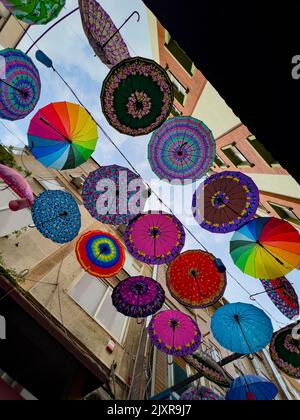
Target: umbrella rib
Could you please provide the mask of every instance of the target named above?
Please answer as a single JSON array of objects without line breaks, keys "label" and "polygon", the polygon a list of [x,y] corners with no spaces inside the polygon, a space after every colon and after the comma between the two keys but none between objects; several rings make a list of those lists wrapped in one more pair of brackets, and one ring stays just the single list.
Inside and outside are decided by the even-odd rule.
[{"label": "umbrella rib", "polygon": [[54,131],[60,135],[67,141],[71,144],[72,143],[70,139],[66,136],[63,134],[51,124],[41,116],[38,118],[47,126],[48,126],[54,130]]},{"label": "umbrella rib", "polygon": [[8,86],[9,87],[10,87],[15,90],[19,92],[23,95],[24,95],[24,91],[20,89],[15,87],[15,86],[12,85],[7,82],[6,82],[2,79],[0,79],[0,83],[1,82]]}]

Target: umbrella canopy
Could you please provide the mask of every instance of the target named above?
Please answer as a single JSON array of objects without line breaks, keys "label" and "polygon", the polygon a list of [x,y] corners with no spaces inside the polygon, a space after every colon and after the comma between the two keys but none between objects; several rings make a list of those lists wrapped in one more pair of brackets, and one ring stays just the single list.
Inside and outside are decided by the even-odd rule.
[{"label": "umbrella canopy", "polygon": [[32,209],[32,216],[34,224],[41,234],[54,242],[63,244],[72,241],[78,234],[81,227],[81,216],[78,205],[72,195],[69,193],[61,191],[45,191],[38,196],[35,200]]},{"label": "umbrella canopy", "polygon": [[274,400],[278,393],[278,391],[275,385],[264,378],[256,376],[246,375],[238,378],[233,382],[229,391],[226,396],[226,400],[233,400],[237,401],[242,400],[246,400],[269,401]]},{"label": "umbrella canopy", "polygon": [[79,239],[76,245],[76,256],[81,266],[90,274],[99,278],[109,278],[118,274],[124,266],[125,260],[125,252],[119,240],[109,233],[100,231],[89,231],[82,235]]},{"label": "umbrella canopy", "polygon": [[37,113],[31,121],[28,132],[28,140],[30,149],[35,158],[41,162],[44,166],[59,170],[72,169],[86,162],[91,156],[95,149],[98,138],[97,125],[85,109],[78,105],[67,102],[52,103],[41,109]]},{"label": "umbrella canopy", "polygon": [[148,328],[148,333],[154,345],[161,351],[166,354],[181,357],[193,353],[201,345],[201,333],[197,324],[192,318],[178,311],[170,310],[163,311],[153,316]]},{"label": "umbrella canopy", "polygon": [[[93,217],[102,223],[117,226],[123,224],[128,224],[131,219],[139,213],[143,211],[146,201],[148,190],[140,177],[128,169],[117,165],[104,166],[89,174],[83,186],[82,195],[85,207]],[[139,197],[135,200],[138,191]],[[113,190],[107,192],[108,188]]]},{"label": "umbrella canopy", "polygon": [[170,292],[175,299],[184,305],[196,309],[205,308],[213,305],[223,297],[227,285],[226,272],[220,272],[217,266],[215,257],[211,254],[198,250],[193,250],[181,254],[172,261],[167,272],[167,286]]},{"label": "umbrella canopy", "polygon": [[126,316],[134,318],[145,318],[151,315],[153,315],[161,309],[165,301],[165,292],[158,282],[148,277],[139,276],[137,277],[132,277],[119,283],[119,284],[114,290],[112,296],[112,301],[117,310]]},{"label": "umbrella canopy", "polygon": [[125,243],[128,250],[136,259],[144,263],[155,265],[162,265],[170,262],[179,255],[185,243],[185,232],[182,224],[175,216],[161,212],[156,212],[150,211],[149,213],[137,215],[127,226],[124,236]]},{"label": "umbrella canopy", "polygon": [[199,386],[199,387],[195,386],[191,387],[181,395],[180,400],[186,400],[190,401],[197,400],[201,400],[212,401],[223,400],[225,399],[211,390],[211,389],[204,387]]},{"label": "umbrella canopy", "polygon": [[105,64],[110,68],[126,58],[131,58],[125,42],[108,14],[100,5],[96,0],[79,0],[79,4],[83,28],[89,42],[95,53],[101,60]]},{"label": "umbrella canopy", "polygon": [[13,211],[32,206],[34,201],[34,197],[33,192],[30,186],[24,177],[19,173],[15,170],[0,163],[0,177],[5,183],[10,188],[19,196],[21,200],[13,201],[9,203],[9,207]]},{"label": "umbrella canopy", "polygon": [[299,333],[300,328],[299,324],[294,324],[284,328],[274,334],[273,338],[270,345],[270,351],[271,357],[273,361],[279,369],[289,376],[293,378],[300,379],[300,346]]},{"label": "umbrella canopy", "polygon": [[41,87],[41,83],[39,73],[30,57],[21,51],[13,49],[5,49],[0,51],[0,60],[1,65],[0,72],[0,118],[13,121],[23,119],[33,111],[40,97]]},{"label": "umbrella canopy", "polygon": [[214,233],[228,233],[236,230],[248,222],[255,216],[259,203],[259,191],[257,187],[250,177],[240,172],[225,171],[211,176],[200,185],[193,197],[193,213],[195,218],[202,228]]},{"label": "umbrella canopy", "polygon": [[65,5],[65,0],[1,0],[5,7],[18,19],[30,25],[38,24],[40,25],[44,25],[48,23],[57,17]]},{"label": "umbrella canopy", "polygon": [[258,218],[248,223],[235,233],[230,244],[230,251],[233,261],[240,269],[244,273],[256,278],[263,279],[272,279],[286,275],[288,273],[298,266],[300,262],[300,234],[291,224],[276,218]]},{"label": "umbrella canopy", "polygon": [[148,149],[148,158],[153,171],[159,178],[170,182],[175,180],[186,181],[184,183],[193,182],[203,177],[209,170],[213,164],[216,154],[216,144],[212,133],[206,125],[201,121],[191,117],[176,117],[168,120],[156,131],[152,134]]},{"label": "umbrella canopy", "polygon": [[284,277],[272,280],[260,280],[265,289],[267,294],[274,304],[281,312],[285,316],[290,320],[294,320],[299,314],[299,300],[297,294],[295,290],[289,281]]},{"label": "umbrella canopy", "polygon": [[213,382],[222,387],[226,388],[230,387],[232,381],[230,377],[224,369],[218,365],[218,363],[214,360],[207,354],[200,350],[196,350],[198,351],[192,355],[184,356],[184,360],[201,374],[209,380]]},{"label": "umbrella canopy", "polygon": [[214,336],[219,343],[225,348],[233,352],[241,354],[254,354],[265,348],[271,341],[273,333],[273,327],[270,318],[260,309],[252,305],[241,303],[237,303],[233,304],[228,304],[218,309],[213,316],[211,323],[211,328]]},{"label": "umbrella canopy", "polygon": [[139,136],[149,134],[161,125],[169,116],[172,109],[174,98],[173,86],[166,72],[160,65],[153,61],[145,58],[137,57],[124,60],[113,68],[105,80],[103,84],[101,96],[102,106],[102,110],[110,125],[122,133],[131,136]]}]

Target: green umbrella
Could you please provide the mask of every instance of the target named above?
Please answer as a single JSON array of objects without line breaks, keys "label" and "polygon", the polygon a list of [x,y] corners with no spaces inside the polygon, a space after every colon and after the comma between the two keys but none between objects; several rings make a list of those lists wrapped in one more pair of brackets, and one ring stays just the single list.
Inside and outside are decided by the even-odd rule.
[{"label": "green umbrella", "polygon": [[38,24],[47,24],[58,16],[65,4],[65,0],[2,0],[2,2],[7,9],[18,19],[22,21],[31,25]]}]

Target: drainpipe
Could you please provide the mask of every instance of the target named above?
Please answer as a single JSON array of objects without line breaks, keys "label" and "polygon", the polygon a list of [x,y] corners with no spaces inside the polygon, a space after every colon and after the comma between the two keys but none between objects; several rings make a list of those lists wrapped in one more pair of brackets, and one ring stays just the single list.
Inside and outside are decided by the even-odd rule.
[{"label": "drainpipe", "polygon": [[291,395],[284,381],[279,373],[270,356],[267,350],[265,349],[264,348],[263,353],[264,355],[268,365],[276,379],[281,389],[285,395],[287,399],[288,400],[292,400]]}]

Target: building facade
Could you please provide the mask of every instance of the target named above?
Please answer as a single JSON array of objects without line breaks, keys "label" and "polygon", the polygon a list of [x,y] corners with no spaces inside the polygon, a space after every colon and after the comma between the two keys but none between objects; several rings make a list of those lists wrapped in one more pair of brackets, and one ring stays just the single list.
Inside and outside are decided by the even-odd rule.
[{"label": "building facade", "polygon": [[[203,121],[212,131],[215,137],[217,146],[217,157],[212,172],[218,172],[226,170],[239,171],[246,173],[255,181],[260,191],[260,204],[258,212],[259,216],[272,216],[281,218],[293,224],[296,228],[300,229],[300,188],[298,184],[263,145],[263,139],[257,139],[247,128],[233,112],[201,72],[194,65],[190,59],[152,13],[148,10],[148,20],[151,37],[153,55],[155,60],[167,69],[173,83],[175,94],[175,99],[173,115],[190,115]],[[281,147],[285,147],[283,138]]]},{"label": "building facade", "polygon": [[16,19],[3,5],[4,4],[0,3],[0,49],[9,48],[16,48],[16,47],[26,33],[29,27],[29,25]]}]

